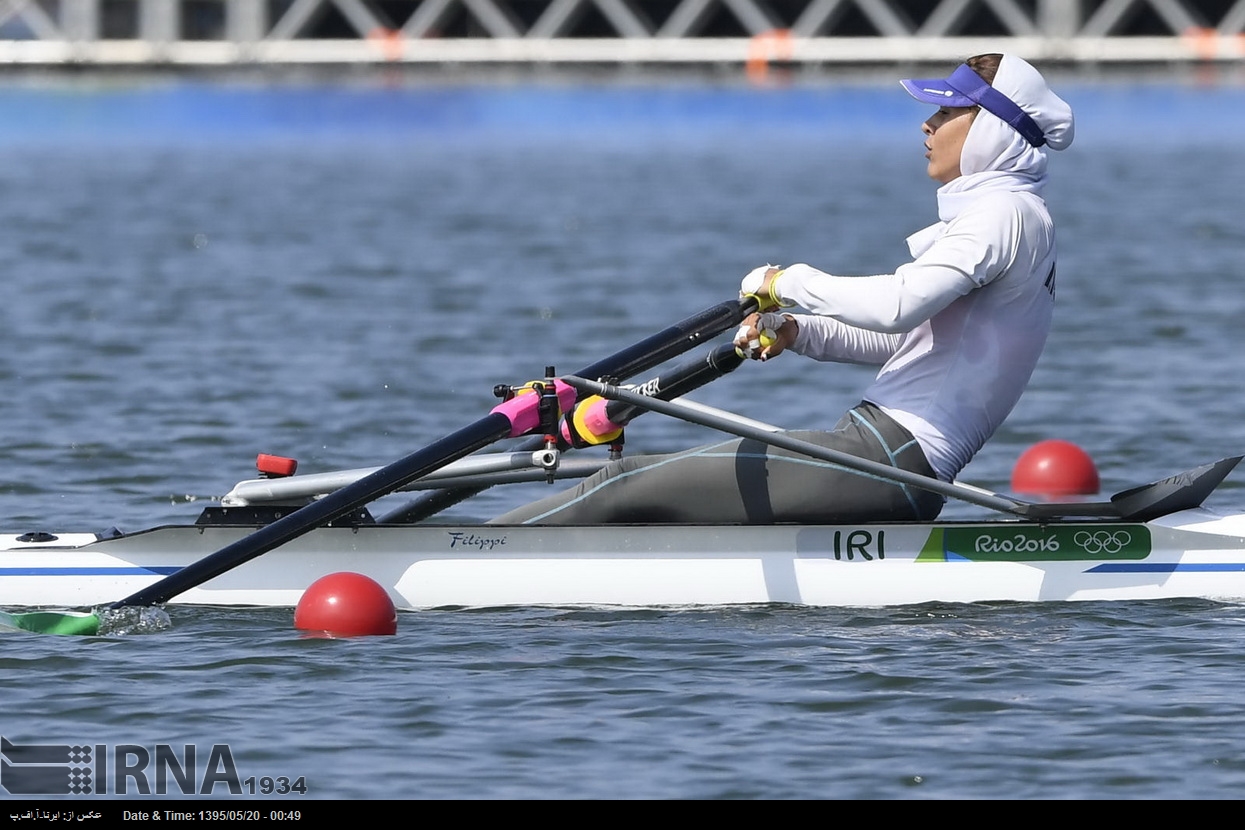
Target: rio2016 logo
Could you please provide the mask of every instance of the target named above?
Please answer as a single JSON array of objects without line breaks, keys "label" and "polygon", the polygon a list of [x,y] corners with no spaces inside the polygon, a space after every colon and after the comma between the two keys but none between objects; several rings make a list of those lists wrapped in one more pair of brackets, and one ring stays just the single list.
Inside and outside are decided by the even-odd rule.
[{"label": "rio2016 logo", "polygon": [[[976,540],[975,550],[980,553],[1017,553],[1058,552],[1061,547],[1059,536],[1042,537],[1019,533],[1010,537],[1002,537],[984,534]],[[1126,548],[1132,540],[1132,534],[1127,530],[1102,530],[1084,531],[1073,533],[1072,541],[1078,550],[1091,555],[1107,555],[1118,554]]]},{"label": "rio2016 logo", "polygon": [[942,549],[944,556],[957,556],[979,561],[1030,561],[1104,559],[1143,559],[1151,552],[1151,541],[1148,529],[1141,525],[1096,525],[1053,524],[1049,525],[1028,525],[1011,528],[978,526],[948,527],[944,533]]},{"label": "rio2016 logo", "polygon": [[1031,553],[1040,552],[1058,552],[1060,548],[1059,538],[1055,537],[1042,538],[1022,533],[1018,533],[1013,536],[1004,537],[993,534],[984,534],[978,537],[975,544],[975,551],[979,553],[1002,553],[1025,552]]}]

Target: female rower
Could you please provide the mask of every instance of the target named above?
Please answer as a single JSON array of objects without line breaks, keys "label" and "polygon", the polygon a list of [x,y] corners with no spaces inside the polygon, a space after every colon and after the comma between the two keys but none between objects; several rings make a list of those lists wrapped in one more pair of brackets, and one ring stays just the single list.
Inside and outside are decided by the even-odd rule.
[{"label": "female rower", "polygon": [[[1036,365],[1050,330],[1055,289],[1056,233],[1042,194],[1047,180],[1047,148],[1062,150],[1073,140],[1073,113],[1033,66],[1014,55],[987,54],[971,58],[945,79],[901,81],[913,98],[939,108],[923,125],[929,176],[941,185],[937,192],[939,222],[907,238],[913,260],[889,275],[838,277],[804,264],[757,268],[741,280],[741,295],[757,296],[762,312],[748,317],[736,337],[736,345],[763,361],[791,351],[819,360],[880,365],[881,369],[859,405],[848,411],[832,431],[793,431],[793,437],[924,476],[951,482],[1014,408]],[[570,490],[514,510],[493,521],[500,523],[579,524],[636,522],[819,523],[934,519],[944,504],[939,495],[747,440],[733,440],[669,455],[631,457],[615,462]],[[772,332],[772,344],[755,349],[761,330]],[[810,313],[779,312],[796,306]]]}]

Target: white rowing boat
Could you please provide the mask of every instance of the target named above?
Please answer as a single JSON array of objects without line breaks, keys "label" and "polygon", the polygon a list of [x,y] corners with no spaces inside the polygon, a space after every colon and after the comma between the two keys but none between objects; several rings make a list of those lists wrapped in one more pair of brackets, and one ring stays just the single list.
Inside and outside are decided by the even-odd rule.
[{"label": "white rowing boat", "polygon": [[[420,609],[450,606],[565,605],[648,606],[777,603],[840,606],[873,606],[937,602],[1155,599],[1185,597],[1245,600],[1245,513],[1221,514],[1196,505],[1138,522],[1109,517],[1021,518],[966,522],[788,526],[631,525],[612,527],[375,524],[367,513],[355,515],[341,527],[320,527],[176,596],[177,604],[295,606],[310,583],[333,572],[352,571],[372,577],[388,590],[399,608]],[[130,534],[30,533],[0,538],[0,607],[95,607],[139,591],[254,533],[258,524],[228,524],[231,515],[278,515],[298,506],[276,507],[291,494],[318,490],[321,482],[356,478],[370,471],[248,481],[235,487],[231,506],[208,507],[194,525],[160,527]],[[1151,501],[1184,492],[1200,473],[1192,471],[1150,493]],[[1222,479],[1237,459],[1207,465],[1212,478]],[[1060,505],[1040,504],[1042,512],[1060,513]],[[238,493],[250,493],[252,500],[241,506]]]},{"label": "white rowing boat", "polygon": [[[504,399],[489,415],[385,467],[242,482],[191,524],[130,532],[0,534],[0,607],[108,609],[167,604],[294,607],[313,581],[343,570],[362,574],[384,586],[399,609],[510,606],[670,606],[775,603],[827,606],[875,606],[946,602],[1199,598],[1245,601],[1245,512],[1215,513],[1202,504],[1242,459],[1234,456],[1096,501],[1034,502],[962,484],[931,479],[805,443],[774,427],[678,399],[686,392],[733,369],[742,359],[729,345],[638,387],[624,387],[584,378],[627,378],[735,325],[755,306],[750,299],[717,305],[573,375],[498,390]],[[655,411],[990,509],[1005,517],[977,522],[895,523],[805,526],[649,525],[566,527],[431,524],[425,519],[486,487],[511,481],[587,475],[603,462],[563,461],[564,450],[601,442],[643,411]],[[97,631],[98,614],[28,612],[0,615],[0,624],[60,634]],[[378,518],[368,508],[383,496],[410,489],[428,490],[419,502]],[[472,455],[503,438],[526,437],[516,452],[486,456]],[[573,418],[591,401],[592,418]]]}]

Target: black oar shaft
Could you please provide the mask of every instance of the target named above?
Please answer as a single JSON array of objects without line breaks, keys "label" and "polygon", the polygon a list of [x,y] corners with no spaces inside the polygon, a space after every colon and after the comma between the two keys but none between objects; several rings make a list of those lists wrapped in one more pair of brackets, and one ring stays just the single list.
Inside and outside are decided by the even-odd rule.
[{"label": "black oar shaft", "polygon": [[358,507],[390,493],[416,479],[509,435],[512,428],[510,418],[495,412],[478,421],[359,480],[303,507],[116,603],[111,607],[144,606],[160,604],[225,572],[350,512]]},{"label": "black oar shaft", "polygon": [[[515,427],[511,417],[496,410],[484,418],[353,483],[303,507],[159,581],[113,604],[113,608],[161,604],[219,575],[338,518],[466,455],[513,434]],[[755,310],[755,300],[735,300],[716,305],[588,367],[580,375],[615,378],[641,372],[687,350],[730,327]],[[484,488],[466,488],[464,498]],[[533,437],[532,441],[543,443],[543,439]]]},{"label": "black oar shaft", "polygon": [[[689,317],[641,341],[575,373],[579,377],[594,379],[609,378],[622,381],[654,368],[735,326],[756,310],[756,299],[750,298],[724,302]],[[382,523],[404,524],[420,522],[486,490],[487,486],[436,489],[421,495],[402,507],[378,519]],[[514,447],[516,451],[536,451],[545,445],[541,437],[534,436]]]},{"label": "black oar shaft", "polygon": [[756,300],[748,299],[725,302],[687,318],[652,336],[591,365],[576,373],[576,376],[593,379],[610,378],[624,380],[654,368],[735,326],[756,309]]},{"label": "black oar shaft", "polygon": [[[699,359],[688,361],[644,383],[634,391],[649,397],[668,400],[680,397],[735,370],[744,360],[732,344],[725,344],[712,350]],[[610,400],[605,409],[611,423],[625,425],[646,410],[617,400]]]}]

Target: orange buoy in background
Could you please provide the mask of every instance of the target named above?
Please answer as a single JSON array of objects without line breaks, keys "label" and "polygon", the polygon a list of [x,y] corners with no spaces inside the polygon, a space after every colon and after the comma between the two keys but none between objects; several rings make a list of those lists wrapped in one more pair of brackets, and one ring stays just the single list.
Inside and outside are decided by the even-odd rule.
[{"label": "orange buoy in background", "polygon": [[1056,497],[1074,495],[1092,495],[1100,490],[1100,478],[1096,465],[1088,453],[1077,445],[1067,441],[1051,439],[1033,445],[1018,458],[1013,468],[1011,486],[1014,493],[1048,497]]},{"label": "orange buoy in background", "polygon": [[323,576],[306,589],[295,610],[294,619],[295,628],[305,631],[322,632],[335,636],[391,635],[397,632],[397,618],[395,605],[385,589],[377,582],[361,574],[350,572],[341,572]]}]

